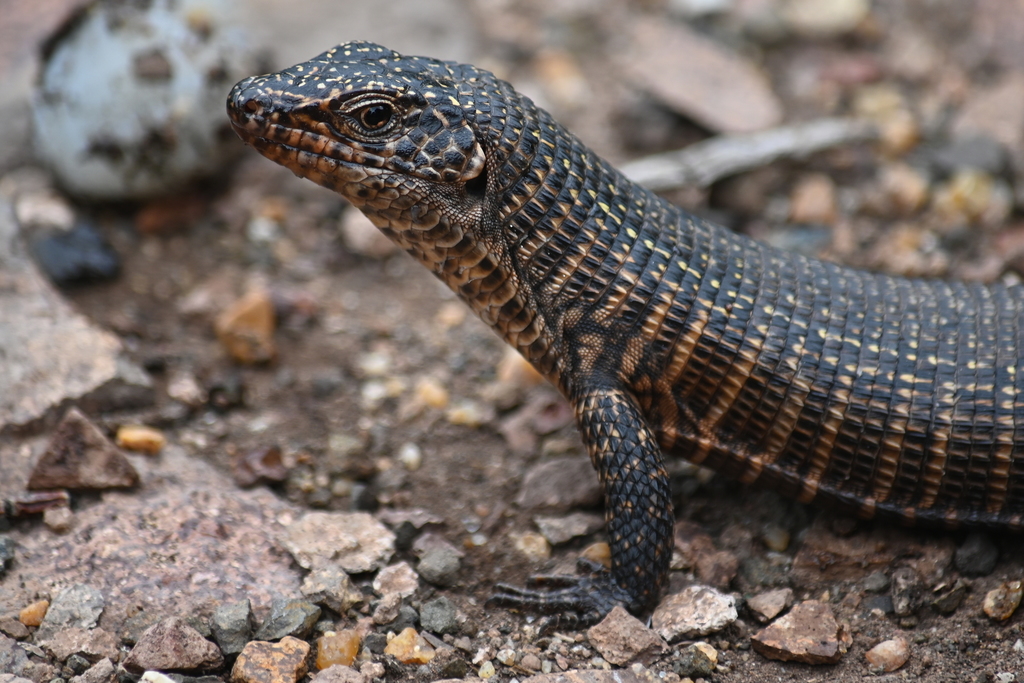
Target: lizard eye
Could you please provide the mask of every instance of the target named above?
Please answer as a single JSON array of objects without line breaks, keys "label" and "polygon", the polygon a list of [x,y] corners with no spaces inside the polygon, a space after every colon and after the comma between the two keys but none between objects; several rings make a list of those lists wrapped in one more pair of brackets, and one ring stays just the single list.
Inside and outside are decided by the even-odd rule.
[{"label": "lizard eye", "polygon": [[356,117],[362,126],[368,131],[374,132],[379,131],[387,127],[391,122],[394,116],[394,110],[391,105],[384,103],[375,103],[362,108],[356,113]]}]

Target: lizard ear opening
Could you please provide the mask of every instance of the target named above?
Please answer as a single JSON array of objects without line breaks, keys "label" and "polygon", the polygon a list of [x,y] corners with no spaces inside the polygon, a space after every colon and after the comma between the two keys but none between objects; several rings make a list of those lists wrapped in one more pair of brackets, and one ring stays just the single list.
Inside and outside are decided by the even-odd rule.
[{"label": "lizard ear opening", "polygon": [[[480,199],[484,196],[487,190],[487,185],[488,175],[485,160],[480,163],[479,168],[475,170],[476,175],[466,180],[465,187],[467,194],[473,197]],[[481,151],[481,159],[483,159],[482,150]],[[481,149],[478,143],[477,149]]]}]

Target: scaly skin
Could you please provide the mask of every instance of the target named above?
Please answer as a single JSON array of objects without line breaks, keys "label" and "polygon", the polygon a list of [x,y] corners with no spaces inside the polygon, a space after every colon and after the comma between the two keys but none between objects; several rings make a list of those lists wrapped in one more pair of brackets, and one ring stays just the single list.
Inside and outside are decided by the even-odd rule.
[{"label": "scaly skin", "polygon": [[574,406],[581,433],[604,488],[612,570],[590,569],[580,577],[540,577],[527,589],[500,587],[495,602],[591,623],[620,603],[639,615],[653,608],[666,581],[674,517],[663,455],[687,458],[736,478],[866,518],[1021,530],[1024,526],[1024,410],[1020,335],[1023,289],[881,277],[775,250],[693,217],[622,176],[510,85],[472,66],[401,55],[371,43],[348,43],[280,73],[243,80],[229,95],[228,110],[238,135],[268,158],[345,196],[391,238],[451,287],[479,316],[551,381]]}]

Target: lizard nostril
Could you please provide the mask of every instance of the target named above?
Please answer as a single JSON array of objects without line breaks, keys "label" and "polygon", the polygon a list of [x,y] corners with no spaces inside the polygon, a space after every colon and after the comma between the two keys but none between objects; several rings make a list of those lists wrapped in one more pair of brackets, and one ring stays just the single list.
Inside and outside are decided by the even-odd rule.
[{"label": "lizard nostril", "polygon": [[245,102],[242,107],[247,113],[252,114],[258,114],[262,109],[261,105],[254,99],[250,99]]}]

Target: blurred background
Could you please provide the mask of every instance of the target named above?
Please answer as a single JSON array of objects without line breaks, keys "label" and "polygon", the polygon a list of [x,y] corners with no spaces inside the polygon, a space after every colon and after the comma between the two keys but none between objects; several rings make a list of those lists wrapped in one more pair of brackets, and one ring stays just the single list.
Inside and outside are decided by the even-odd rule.
[{"label": "blurred background", "polygon": [[[782,248],[898,275],[1016,281],[1024,271],[1024,0],[301,0],[0,0],[0,501],[24,501],[7,537],[19,547],[12,566],[0,551],[0,616],[72,582],[91,582],[107,597],[102,625],[121,636],[132,616],[209,610],[247,595],[263,616],[275,597],[296,595],[301,578],[286,528],[312,508],[333,513],[371,511],[402,532],[397,553],[415,564],[411,539],[428,527],[446,539],[447,574],[429,576],[475,628],[493,629],[503,617],[480,608],[494,580],[568,564],[600,528],[599,499],[567,405],[424,270],[400,253],[341,198],[295,177],[243,146],[229,129],[223,102],[236,80],[306,60],[340,42],[364,38],[403,52],[475,63],[514,83],[601,155],[687,209]],[[812,512],[766,493],[753,494],[679,463],[673,465],[679,519],[699,526],[725,569],[698,579],[748,595],[779,585],[831,596],[836,609],[875,637],[896,628],[891,606],[869,619],[855,583],[897,556],[946,558],[937,574],[920,571],[936,592],[953,555],[949,539],[924,547],[891,538],[882,564],[863,567],[852,550],[843,575],[817,572],[808,528],[830,543],[832,528],[810,527]],[[914,641],[913,673],[945,671],[953,681],[976,666],[997,672],[1023,655],[982,618],[965,637],[955,620],[926,612],[932,640]],[[71,405],[83,411],[65,429],[93,429],[96,443],[115,440],[139,475],[86,481],[46,479]],[[750,628],[734,626],[717,641],[726,670],[782,674],[750,656]],[[580,511],[570,532],[540,525],[536,510]],[[73,496],[32,502],[27,491],[36,476]],[[325,613],[322,631],[360,616],[347,608]],[[859,678],[864,665],[851,655],[832,674]],[[1001,567],[1023,572],[1019,547]],[[95,494],[128,485],[128,494]]]}]

